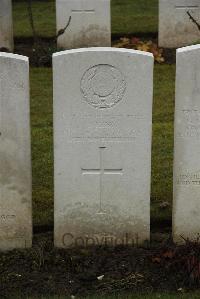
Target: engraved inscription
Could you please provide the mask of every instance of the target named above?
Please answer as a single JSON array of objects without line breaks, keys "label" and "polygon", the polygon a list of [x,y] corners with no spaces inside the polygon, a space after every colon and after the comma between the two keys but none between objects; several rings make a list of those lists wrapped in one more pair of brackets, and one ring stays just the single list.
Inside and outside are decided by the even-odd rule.
[{"label": "engraved inscription", "polygon": [[83,175],[99,175],[100,178],[99,183],[99,209],[98,214],[105,214],[105,211],[103,210],[102,203],[102,195],[103,183],[102,179],[103,175],[109,174],[110,175],[122,175],[123,173],[123,169],[121,168],[116,169],[118,168],[107,169],[103,167],[103,153],[106,148],[107,147],[99,147],[100,153],[99,151],[100,157],[100,168],[98,169],[89,169],[81,168],[82,174]]},{"label": "engraved inscription", "polygon": [[197,173],[191,173],[181,174],[177,177],[176,181],[177,185],[193,185],[200,186],[200,172],[195,172]]},{"label": "engraved inscription", "polygon": [[121,101],[124,95],[126,89],[126,85],[125,80],[121,72],[115,67],[110,65],[105,65],[101,64],[92,67],[85,72],[82,78],[81,83],[81,90],[84,99],[87,103],[96,108],[99,109],[111,108]]},{"label": "engraved inscription", "polygon": [[10,215],[2,214],[4,215],[0,215],[0,221],[10,221],[15,219],[16,217],[16,215],[14,215],[8,214]]},{"label": "engraved inscription", "polygon": [[199,7],[198,0],[191,2],[193,1],[186,1],[180,0],[176,0],[175,4],[175,8],[178,9],[198,9]]},{"label": "engraved inscription", "polygon": [[175,6],[176,9],[197,9],[200,7],[195,5],[193,6],[188,6],[190,5],[186,6],[180,6],[182,5],[178,6]]},{"label": "engraved inscription", "polygon": [[87,13],[85,14],[89,13],[93,13],[96,11],[93,9],[84,9],[86,10],[82,9],[72,9],[71,12],[74,13]]},{"label": "engraved inscription", "polygon": [[72,138],[136,138],[144,136],[144,130],[141,129],[144,127],[144,116],[140,115],[118,115],[108,114],[103,116],[99,115],[95,116],[96,115],[82,115],[78,114],[72,116],[70,134]]},{"label": "engraved inscription", "polygon": [[181,138],[187,137],[191,138],[200,137],[200,111],[196,109],[185,109],[180,112],[183,114],[183,126],[177,134],[177,137],[183,137]]},{"label": "engraved inscription", "polygon": [[199,111],[195,109],[190,110],[186,109],[181,111],[183,112],[183,115],[184,113],[186,119],[188,123],[193,125],[198,124],[200,124],[200,111]]}]

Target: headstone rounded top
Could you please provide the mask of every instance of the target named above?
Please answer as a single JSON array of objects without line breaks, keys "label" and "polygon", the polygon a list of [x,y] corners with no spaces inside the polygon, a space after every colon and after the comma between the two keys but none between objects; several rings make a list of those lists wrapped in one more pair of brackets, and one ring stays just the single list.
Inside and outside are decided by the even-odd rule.
[{"label": "headstone rounded top", "polygon": [[21,55],[17,54],[10,53],[6,52],[0,52],[0,58],[7,58],[11,59],[24,61],[28,62],[29,60],[30,59],[26,56]]},{"label": "headstone rounded top", "polygon": [[180,48],[177,49],[177,53],[188,52],[196,50],[200,50],[200,44],[196,44],[198,45],[193,45]]},{"label": "headstone rounded top", "polygon": [[124,77],[120,71],[115,67],[111,65],[104,64],[100,64],[92,67],[87,70],[84,74],[81,81],[81,89],[83,96],[84,100],[89,104],[96,108],[110,108],[114,106],[121,101],[125,92],[126,88],[126,83]]},{"label": "headstone rounded top", "polygon": [[101,53],[101,54],[105,52],[116,53],[123,53],[125,54],[139,56],[137,55],[148,57],[150,57],[152,60],[154,57],[152,53],[143,51],[130,49],[124,48],[105,47],[91,47],[89,48],[83,48],[67,50],[57,52],[53,54],[53,58],[61,57],[62,56],[67,55],[89,53],[93,52],[93,53],[97,52]]}]

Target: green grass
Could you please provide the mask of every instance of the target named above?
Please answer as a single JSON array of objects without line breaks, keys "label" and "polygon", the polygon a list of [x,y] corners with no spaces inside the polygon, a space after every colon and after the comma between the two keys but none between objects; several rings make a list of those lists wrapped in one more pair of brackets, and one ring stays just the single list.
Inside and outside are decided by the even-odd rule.
[{"label": "green grass", "polygon": [[[158,22],[158,0],[112,0],[112,33],[114,34],[141,33],[148,33],[157,32]],[[55,36],[56,30],[56,26],[55,5],[54,1],[37,1],[33,1],[33,13],[35,26],[37,31],[38,35],[46,37],[50,37]],[[27,9],[27,1],[21,1],[19,2],[14,2],[13,5],[14,33],[15,37],[21,38],[30,37],[32,36],[32,33],[29,21]]]},{"label": "green grass", "polygon": [[112,33],[118,34],[143,33],[153,33],[158,31],[158,0],[112,0]]},{"label": "green grass", "polygon": [[[32,6],[34,21],[35,26],[37,34],[40,36],[49,37],[55,36],[56,30],[55,8],[55,4],[54,1],[42,2],[44,1],[32,1]],[[21,1],[19,2],[14,2],[13,4],[13,8],[14,36],[20,38],[32,37],[32,33],[29,20],[27,6],[27,1]]]},{"label": "green grass", "polygon": [[[31,106],[32,128],[32,146],[33,168],[33,180],[34,224],[53,224],[53,154],[52,150],[53,146],[52,133],[52,76],[51,69],[43,68],[31,68]],[[153,142],[152,165],[152,194],[151,192],[152,202],[151,206],[152,214],[152,219],[171,219],[171,206],[165,210],[159,209],[159,205],[163,200],[171,203],[172,197],[172,171],[173,149],[173,121],[175,66],[171,65],[156,65],[154,79],[154,98],[153,121]]]},{"label": "green grass", "polygon": [[151,209],[153,219],[170,219],[171,215],[171,208],[163,209],[159,209],[159,204],[164,201],[165,201],[171,204],[172,198],[173,155],[173,136],[174,104],[175,78],[175,66],[171,65],[156,65],[154,75],[154,95],[153,118],[153,128],[152,151],[152,190],[151,194],[152,202]]},{"label": "green grass", "polygon": [[53,224],[53,152],[52,129],[52,74],[51,69],[43,68],[44,69],[35,68],[31,70],[31,110],[32,132],[32,160],[33,182],[33,217],[35,225]]}]

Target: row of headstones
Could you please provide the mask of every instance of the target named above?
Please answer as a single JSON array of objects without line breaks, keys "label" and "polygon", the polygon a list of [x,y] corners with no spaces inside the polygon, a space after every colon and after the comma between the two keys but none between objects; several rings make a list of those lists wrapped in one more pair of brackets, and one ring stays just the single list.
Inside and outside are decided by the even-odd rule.
[{"label": "row of headstones", "polygon": [[[57,44],[59,49],[69,49],[82,47],[103,46],[111,46],[111,31],[110,8],[110,0],[56,0],[56,6],[57,32],[64,28],[64,33],[59,36]],[[12,0],[0,0],[0,49],[5,48],[12,52],[14,47],[13,36],[12,6]]]},{"label": "row of headstones", "polygon": [[[58,39],[58,48],[65,49],[99,46],[106,47],[111,45],[111,30],[110,7],[110,0],[56,0],[57,32],[61,29],[65,29],[64,34],[60,35]],[[174,48],[190,44],[200,40],[200,31],[194,21],[200,21],[200,5],[199,0],[159,0],[159,46],[167,48]],[[0,0],[0,48],[8,48],[11,52],[13,49],[12,11],[12,0]]]},{"label": "row of headstones", "polygon": [[[90,48],[60,52],[53,55],[54,99],[54,161],[55,209],[55,246],[62,247],[90,244],[100,244],[141,243],[150,238],[150,197],[152,110],[153,78],[153,56],[149,53],[125,49],[103,48]],[[12,54],[0,53],[0,74],[0,167],[0,249],[31,247],[32,235],[30,121],[29,94],[29,69],[28,58]],[[182,236],[192,239],[200,232],[200,119],[200,45],[178,49],[177,54],[177,68],[175,122],[174,196],[173,211],[173,240],[179,242]]]}]

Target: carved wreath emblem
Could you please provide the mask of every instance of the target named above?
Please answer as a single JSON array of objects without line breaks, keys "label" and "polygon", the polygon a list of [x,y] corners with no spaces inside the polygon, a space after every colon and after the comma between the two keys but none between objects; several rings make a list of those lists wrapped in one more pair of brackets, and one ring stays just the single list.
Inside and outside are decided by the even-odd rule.
[{"label": "carved wreath emblem", "polygon": [[81,90],[83,94],[84,100],[89,104],[96,108],[102,109],[105,108],[110,108],[112,107],[122,100],[125,92],[126,86],[125,80],[121,72],[115,67],[110,65],[105,65],[101,64],[92,67],[85,72],[82,78],[81,83]]}]

